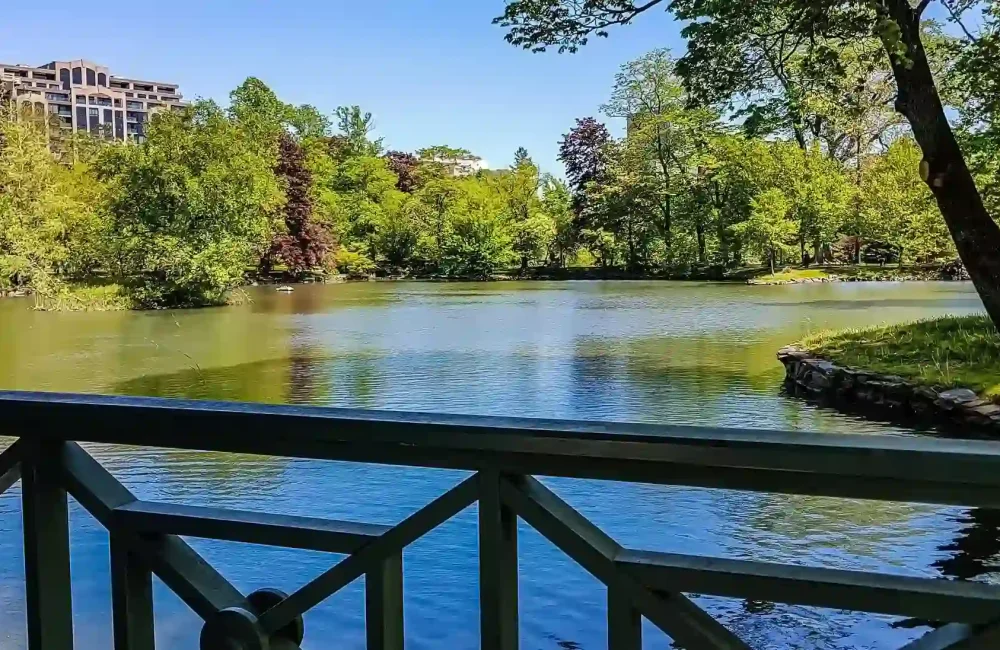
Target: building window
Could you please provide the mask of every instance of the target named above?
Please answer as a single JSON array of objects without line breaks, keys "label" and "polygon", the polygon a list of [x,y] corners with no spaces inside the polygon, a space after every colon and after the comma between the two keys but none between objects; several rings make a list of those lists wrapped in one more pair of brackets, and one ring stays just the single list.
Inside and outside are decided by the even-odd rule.
[{"label": "building window", "polygon": [[112,121],[113,110],[109,109],[103,109],[103,122],[106,124],[110,124]]},{"label": "building window", "polygon": [[82,85],[83,81],[82,80],[82,67],[74,67],[72,73],[72,83],[78,85]]},{"label": "building window", "polygon": [[147,103],[147,109],[152,109],[157,108],[161,106],[161,104],[152,102]]},{"label": "building window", "polygon": [[59,74],[62,88],[66,90],[70,89],[70,69],[64,68],[59,70]]},{"label": "building window", "polygon": [[127,109],[139,110],[143,110],[143,103],[138,101],[130,101],[126,102]]},{"label": "building window", "polygon": [[115,107],[121,107],[122,105],[122,100],[118,98],[115,98],[113,101]]},{"label": "building window", "polygon": [[76,98],[76,103],[81,104],[86,104],[87,101],[86,96],[82,95],[77,95]]},{"label": "building window", "polygon": [[158,99],[159,98],[155,95],[151,95],[153,94],[149,95],[148,94],[148,98],[154,100]]},{"label": "building window", "polygon": [[134,97],[134,94],[130,92],[126,92],[125,95],[125,96],[129,98]]},{"label": "building window", "polygon": [[146,99],[146,94],[137,94],[138,98]]},{"label": "building window", "polygon": [[96,86],[96,75],[94,69],[87,68],[86,72],[87,86]]},{"label": "building window", "polygon": [[107,85],[107,75],[104,73],[99,73],[98,76],[98,86],[106,87]]},{"label": "building window", "polygon": [[99,109],[97,108],[89,108],[89,116],[94,117],[99,116]]},{"label": "building window", "polygon": [[76,117],[77,129],[85,130],[87,122],[87,111],[86,107],[77,107],[76,112]]}]

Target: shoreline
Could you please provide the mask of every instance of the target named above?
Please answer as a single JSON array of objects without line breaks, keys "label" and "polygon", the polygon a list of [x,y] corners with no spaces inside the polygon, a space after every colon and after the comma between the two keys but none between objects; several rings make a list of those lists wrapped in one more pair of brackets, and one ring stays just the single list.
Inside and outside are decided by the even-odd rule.
[{"label": "shoreline", "polygon": [[959,387],[942,388],[925,385],[898,376],[879,373],[835,363],[799,346],[791,345],[778,350],[777,357],[785,368],[785,387],[795,396],[818,402],[841,411],[876,419],[913,425],[940,427],[944,433],[965,436],[970,434],[993,437],[1000,436],[1000,403],[985,399],[969,388]]},{"label": "shoreline", "polygon": [[[341,274],[318,279],[314,283],[418,281],[431,282],[562,281],[599,280],[634,281],[688,281],[719,282],[760,286],[774,286],[792,284],[859,282],[968,281],[964,273],[942,265],[931,265],[919,267],[882,267],[861,265],[857,266],[823,266],[806,269],[788,269],[773,276],[768,275],[765,269],[753,268],[730,270],[714,267],[646,272],[637,272],[614,268],[584,267],[552,268],[541,267],[530,269],[525,273],[514,270],[483,276],[449,276],[430,274],[394,275],[373,275],[366,277],[351,277]],[[255,284],[307,284],[311,282],[300,282],[286,276],[277,275],[266,278],[254,278]]]}]

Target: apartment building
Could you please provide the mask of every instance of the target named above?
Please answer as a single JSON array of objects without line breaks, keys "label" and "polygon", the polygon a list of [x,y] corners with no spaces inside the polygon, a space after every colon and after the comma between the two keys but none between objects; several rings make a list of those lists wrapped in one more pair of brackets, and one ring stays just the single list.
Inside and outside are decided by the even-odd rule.
[{"label": "apartment building", "polygon": [[117,139],[143,139],[151,114],[163,110],[178,110],[185,106],[177,84],[126,78],[112,75],[107,67],[84,60],[70,61],[54,61],[38,67],[16,64],[0,64],[0,98],[5,96],[21,110],[29,110],[39,117],[48,117],[50,125],[68,131],[84,131]]}]

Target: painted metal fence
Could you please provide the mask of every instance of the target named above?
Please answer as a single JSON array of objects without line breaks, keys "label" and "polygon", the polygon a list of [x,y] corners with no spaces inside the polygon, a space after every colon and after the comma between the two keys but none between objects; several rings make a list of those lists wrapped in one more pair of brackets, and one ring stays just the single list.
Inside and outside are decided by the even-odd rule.
[{"label": "painted metal fence", "polygon": [[[29,650],[70,650],[72,634],[67,496],[72,495],[110,534],[113,623],[115,650],[153,649],[152,574],[156,575],[205,621],[200,640],[204,650],[295,650],[307,632],[302,615],[354,580],[364,577],[368,648],[403,648],[403,549],[473,503],[479,512],[481,642],[483,650],[512,650],[519,645],[517,519],[528,523],[606,586],[610,650],[639,650],[643,616],[688,650],[751,648],[684,594],[694,593],[913,617],[941,623],[934,631],[906,646],[908,650],[1000,648],[1000,587],[985,584],[646,551],[622,547],[532,476],[537,475],[1000,508],[1000,443],[908,437],[831,435],[631,424],[561,421],[0,391],[0,434],[18,438],[0,457],[0,493],[21,479]],[[79,446],[81,442],[105,443],[468,470],[471,476],[394,526],[140,501]],[[265,588],[245,596],[182,540],[181,535],[331,552],[347,556],[291,595]]]}]

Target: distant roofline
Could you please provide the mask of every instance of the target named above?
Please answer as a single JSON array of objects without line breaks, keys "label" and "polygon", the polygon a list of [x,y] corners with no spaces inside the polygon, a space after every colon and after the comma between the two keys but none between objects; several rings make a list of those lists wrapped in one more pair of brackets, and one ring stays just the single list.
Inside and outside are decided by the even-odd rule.
[{"label": "distant roofline", "polygon": [[129,82],[132,83],[138,83],[159,86],[159,85],[170,86],[176,89],[179,88],[180,84],[172,82],[168,82],[121,77],[113,75],[109,75],[109,82],[112,80]]}]

